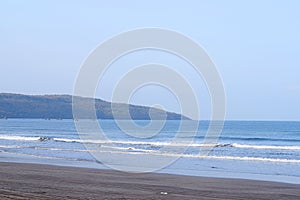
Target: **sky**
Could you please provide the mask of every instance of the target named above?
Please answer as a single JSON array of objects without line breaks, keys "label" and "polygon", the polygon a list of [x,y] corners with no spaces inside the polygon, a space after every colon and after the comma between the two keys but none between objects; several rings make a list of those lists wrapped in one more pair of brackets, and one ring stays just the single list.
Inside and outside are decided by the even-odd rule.
[{"label": "sky", "polygon": [[[125,1],[85,1],[57,0],[33,1],[1,0],[0,7],[0,92],[31,94],[72,94],[76,78],[84,61],[93,49],[107,39],[122,32],[143,27],[154,27],[170,29],[181,33],[191,38],[203,47],[215,64],[222,78],[226,94],[226,120],[300,120],[300,36],[300,2],[296,0],[278,1],[274,0],[224,1],[219,0],[195,1],[158,0],[146,1],[131,0]],[[143,51],[123,58],[114,63],[98,85],[96,96],[111,101],[112,90],[119,77],[133,66],[140,64],[152,62],[166,63],[184,75],[195,89],[200,109],[200,119],[209,119],[211,112],[210,97],[203,80],[195,75],[192,70],[188,70],[188,64],[175,57],[162,52],[151,52]],[[155,86],[146,86],[133,94],[130,103],[148,105],[160,104],[166,109],[171,111],[180,112],[178,101],[166,88]]]}]

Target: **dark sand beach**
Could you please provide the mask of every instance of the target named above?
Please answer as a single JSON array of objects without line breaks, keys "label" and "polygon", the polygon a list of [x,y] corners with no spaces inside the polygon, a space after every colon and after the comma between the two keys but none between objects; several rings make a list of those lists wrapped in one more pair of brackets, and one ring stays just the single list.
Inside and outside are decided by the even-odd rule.
[{"label": "dark sand beach", "polygon": [[185,199],[189,200],[194,199],[293,199],[300,199],[300,185],[282,183],[258,181],[233,179],[210,178],[159,174],[137,174],[118,172],[110,170],[106,170],[66,167],[45,165],[10,163],[0,163],[0,177],[1,181],[0,190],[0,199],[98,199]]}]

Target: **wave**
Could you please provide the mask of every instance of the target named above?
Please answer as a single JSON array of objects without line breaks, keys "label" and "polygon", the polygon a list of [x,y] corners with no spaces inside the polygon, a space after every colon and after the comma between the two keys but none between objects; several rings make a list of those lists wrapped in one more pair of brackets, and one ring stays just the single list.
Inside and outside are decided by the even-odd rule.
[{"label": "wave", "polygon": [[114,144],[135,145],[141,145],[158,146],[156,147],[164,146],[168,146],[189,147],[211,147],[215,148],[230,147],[236,148],[253,149],[260,149],[281,150],[291,150],[300,151],[300,146],[283,146],[263,145],[250,145],[234,143],[210,143],[205,144],[201,143],[181,143],[161,142],[153,142],[149,141],[145,142],[141,141],[120,141],[114,140],[116,141],[104,140],[88,140],[72,139],[58,138],[54,138],[55,141],[66,142],[79,142],[84,143],[105,144]]},{"label": "wave", "polygon": [[220,148],[228,147],[244,149],[277,150],[283,150],[300,151],[300,146],[285,146],[263,145],[254,145],[234,143],[208,143],[204,144],[202,143],[176,142],[160,141],[162,142],[156,141],[137,141],[115,140],[91,140],[93,139],[86,140],[73,138],[53,138],[42,136],[24,136],[4,135],[0,135],[0,139],[5,140],[29,141],[46,141],[51,140],[56,142],[79,143],[86,143],[104,145],[133,145],[137,146],[140,145],[156,147],[162,147],[166,146],[175,147],[192,147],[197,148],[195,147]]},{"label": "wave", "polygon": [[0,139],[5,140],[10,140],[25,141],[42,141],[49,140],[49,138],[48,137],[44,137],[38,136],[34,137],[30,136],[31,137],[25,136],[27,137],[23,136],[19,136],[7,135],[0,135]]},{"label": "wave", "polygon": [[[249,161],[267,162],[286,163],[295,163],[300,164],[300,160],[292,159],[285,159],[273,158],[255,157],[247,157],[229,156],[202,156],[202,158],[214,159],[229,160]],[[201,157],[200,155],[199,157]]]},{"label": "wave", "polygon": [[0,145],[0,148],[13,149],[25,148],[27,147],[21,146],[17,146],[11,145],[7,146],[9,145]]},{"label": "wave", "polygon": [[[209,159],[226,160],[230,160],[247,161],[266,162],[285,163],[289,163],[300,164],[300,160],[294,159],[284,159],[274,158],[254,157],[249,157],[229,156],[207,156],[192,154],[183,154],[169,153],[165,153],[153,150],[150,155],[166,156],[175,157],[188,158],[205,159]],[[108,153],[113,154],[111,153],[124,154],[134,154],[147,155],[143,152],[126,152],[108,151],[100,151],[103,153]]]},{"label": "wave", "polygon": [[[257,157],[251,157],[247,156],[243,157],[237,156],[225,156],[209,155],[193,154],[168,152],[164,151],[156,150],[150,150],[131,147],[126,147],[106,146],[102,145],[96,149],[89,149],[59,148],[43,147],[39,147],[5,146],[0,146],[0,148],[33,148],[37,150],[56,151],[61,151],[82,152],[93,153],[124,154],[130,155],[153,156],[157,156],[176,157],[180,158],[203,159],[227,160],[243,161],[266,162],[283,163],[287,163],[300,164],[300,160],[294,159],[277,158]],[[71,160],[69,159],[76,160],[81,160],[83,159],[71,158],[59,157],[47,156],[43,156],[34,154],[30,154],[18,152],[6,152],[8,153],[12,153],[28,155],[44,158],[51,158],[62,159]],[[257,147],[261,149],[261,146]],[[272,146],[267,146],[268,148]],[[244,147],[247,148],[249,147]]]},{"label": "wave", "polygon": [[255,157],[250,157],[230,156],[216,156],[210,155],[188,154],[168,153],[155,150],[146,150],[138,149],[141,151],[125,151],[127,152],[121,151],[101,150],[95,151],[91,150],[90,152],[107,153],[111,155],[112,154],[142,155],[143,156],[149,155],[173,157],[183,158],[204,159],[227,160],[248,161],[263,162],[285,163],[287,163],[300,164],[300,160],[294,159],[287,159],[275,158]]},{"label": "wave", "polygon": [[103,152],[103,150],[103,149],[108,150],[108,149],[113,150],[117,150],[130,151],[135,152],[133,151],[142,152],[153,152],[153,150],[141,149],[136,148],[132,147],[125,147],[107,146],[101,146],[101,148],[102,150],[92,149],[83,149],[65,148],[61,148],[45,147],[23,146],[19,146],[9,145],[11,146],[5,145],[0,145],[0,148],[7,149],[19,149],[32,148],[36,150],[56,151],[62,151],[81,152]]},{"label": "wave", "polygon": [[[101,146],[101,148],[97,149],[79,149],[61,148],[51,148],[35,147],[36,150],[42,150],[59,151],[64,151],[81,152],[100,152],[100,153],[107,150],[120,150],[124,151],[139,152],[149,152],[147,153],[155,152],[155,151],[155,150],[140,149],[132,147],[125,147],[107,146]],[[159,152],[160,151],[156,151],[157,152]]]},{"label": "wave", "polygon": [[241,141],[239,140],[252,141],[272,141],[277,142],[275,141],[288,142],[300,142],[300,140],[298,139],[281,138],[273,138],[257,137],[233,137],[221,136],[220,139],[227,140],[237,140]]},{"label": "wave", "polygon": [[[211,147],[213,147],[217,144],[206,144],[196,143],[182,142],[178,143],[166,142],[144,141],[135,141],[115,140],[96,140],[90,139],[86,140],[77,138],[53,138],[42,136],[22,136],[4,135],[0,135],[0,140],[7,140],[28,141],[46,141],[51,140],[57,142],[78,143],[82,143],[101,144],[113,144],[134,145],[139,145],[160,146],[181,146],[202,147],[206,146]],[[220,145],[219,143],[218,146]]]},{"label": "wave", "polygon": [[70,151],[87,152],[100,153],[119,154],[123,154],[144,155],[152,155],[163,156],[187,158],[206,159],[228,160],[248,161],[265,162],[286,163],[291,163],[300,164],[300,160],[294,159],[275,158],[257,157],[250,157],[244,156],[246,157],[234,156],[220,156],[210,155],[190,154],[166,152],[158,150],[152,150],[142,149],[130,147],[124,147],[106,146],[102,146],[98,148],[100,149],[92,149],[88,150],[84,149],[81,150],[77,149],[68,149],[46,148],[38,148],[40,149],[47,150]]},{"label": "wave", "polygon": [[186,154],[170,153],[157,150],[153,150],[139,149],[131,147],[127,148],[121,147],[106,146],[102,147],[101,145],[101,148],[97,150],[85,150],[63,149],[59,149],[47,148],[47,150],[59,150],[72,151],[87,152],[100,153],[119,154],[123,154],[144,155],[155,155],[162,156],[177,157],[186,158],[207,159],[228,160],[248,161],[265,162],[286,163],[291,163],[300,164],[300,160],[294,159],[271,158],[259,157],[253,157],[227,156],[223,156],[205,155],[205,156],[197,154]]},{"label": "wave", "polygon": [[255,149],[261,149],[268,150],[266,149],[273,150],[291,150],[300,151],[300,146],[280,146],[264,145],[253,145],[239,144],[235,143],[230,145],[233,147],[238,148]]},{"label": "wave", "polygon": [[135,141],[115,140],[91,140],[75,139],[57,138],[53,138],[54,141],[61,142],[80,143],[100,144],[101,145],[109,144],[109,145],[113,144],[118,145],[116,144],[123,145],[140,145],[151,146],[160,147],[164,146],[183,147],[222,147],[230,145],[231,144],[223,144],[209,143],[205,144],[201,143],[181,142],[165,142],[145,141]]},{"label": "wave", "polygon": [[[76,139],[62,138],[52,138],[52,140],[59,142],[64,142],[77,143],[81,143],[84,142],[80,139]],[[91,140],[85,142],[89,143],[95,143],[95,141]]]}]

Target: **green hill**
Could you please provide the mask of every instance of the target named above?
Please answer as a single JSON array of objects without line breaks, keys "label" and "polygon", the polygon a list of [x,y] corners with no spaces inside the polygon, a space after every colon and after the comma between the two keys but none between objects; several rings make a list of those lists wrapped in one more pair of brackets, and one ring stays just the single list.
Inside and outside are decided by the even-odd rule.
[{"label": "green hill", "polygon": [[[0,118],[40,118],[49,119],[73,119],[72,108],[72,95],[27,95],[4,93],[0,93]],[[102,119],[114,119],[111,108],[111,103],[100,99],[95,99],[95,106],[97,118]],[[150,107],[133,105],[129,105],[129,109],[130,113],[132,119],[137,120],[146,120],[150,119],[149,115],[149,111]],[[168,120],[188,119],[188,118],[179,114],[174,113],[170,112],[166,112],[160,109],[152,108],[151,113],[152,119],[164,119],[166,114]],[[120,119],[127,119],[126,115],[124,114],[126,109],[128,109],[128,104],[116,103],[114,105],[116,109],[115,118]],[[83,106],[87,101],[90,101],[91,99],[80,97],[78,97]]]}]

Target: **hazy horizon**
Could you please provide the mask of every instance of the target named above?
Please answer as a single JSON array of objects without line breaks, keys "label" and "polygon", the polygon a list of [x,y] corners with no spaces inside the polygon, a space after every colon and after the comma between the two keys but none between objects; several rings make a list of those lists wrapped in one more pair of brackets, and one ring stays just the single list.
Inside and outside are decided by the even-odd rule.
[{"label": "hazy horizon", "polygon": [[[299,1],[249,1],[245,2],[233,1],[190,1],[186,2],[162,1],[143,2],[135,1],[118,2],[90,1],[81,2],[77,1],[13,1],[0,1],[0,16],[1,26],[0,93],[13,93],[39,95],[50,94],[68,94],[72,95],[75,81],[82,64],[92,50],[105,40],[124,31],[146,27],[158,27],[177,31],[191,38],[203,47],[215,64],[223,80],[226,96],[226,120],[267,120],[300,121],[300,115],[298,102],[300,102],[299,55],[300,49],[300,24]],[[195,74],[188,64],[177,57],[163,52],[145,51],[132,54],[118,60],[113,64],[101,81],[96,92],[96,97],[107,101],[111,101],[113,87],[120,77],[134,66],[150,62],[167,64],[177,71],[184,75],[194,88],[200,105],[200,120],[209,119],[211,106],[210,97],[203,80]],[[148,86],[134,93],[130,101],[131,104],[152,106],[157,103],[163,105],[166,110],[180,113],[180,108],[176,99],[171,93],[164,88],[156,86]]]}]

